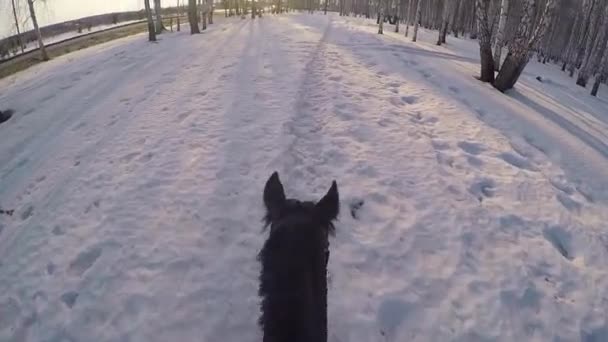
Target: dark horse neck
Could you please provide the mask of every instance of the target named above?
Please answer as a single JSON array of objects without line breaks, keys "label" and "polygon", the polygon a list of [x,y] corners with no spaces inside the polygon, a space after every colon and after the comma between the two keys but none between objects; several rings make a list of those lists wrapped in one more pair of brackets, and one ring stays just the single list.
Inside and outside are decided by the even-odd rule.
[{"label": "dark horse neck", "polygon": [[[326,257],[323,252],[319,253],[305,247],[306,243],[300,239],[296,239],[293,244],[284,241],[279,241],[281,233],[273,234],[266,243],[260,255],[262,263],[261,283],[259,292],[262,298],[262,314],[260,321],[264,334],[263,342],[327,342],[327,278]],[[300,236],[306,241],[306,237]]]}]

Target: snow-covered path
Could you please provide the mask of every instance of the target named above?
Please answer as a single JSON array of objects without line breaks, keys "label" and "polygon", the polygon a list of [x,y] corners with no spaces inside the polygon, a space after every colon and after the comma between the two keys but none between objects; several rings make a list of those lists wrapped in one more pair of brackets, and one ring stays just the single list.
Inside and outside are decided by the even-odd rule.
[{"label": "snow-covered path", "polygon": [[[474,66],[475,58],[464,54],[441,52],[399,40],[396,35],[376,36],[370,21],[332,16],[294,14],[251,20],[226,20],[201,35],[165,34],[159,44],[150,44],[140,35],[67,55],[0,82],[0,105],[16,109],[15,117],[0,127],[0,207],[17,210],[13,217],[0,216],[0,341],[259,341],[256,255],[265,236],[261,231],[263,183],[274,169],[280,171],[288,196],[316,199],[326,191],[333,179],[338,181],[343,210],[330,256],[329,341],[592,341],[608,339],[608,239],[605,188],[588,185],[608,183],[605,158],[576,152],[589,147],[567,135],[561,141],[574,147],[561,164],[539,142],[532,139],[547,133],[539,129],[518,139],[492,109],[513,98],[499,94],[470,78],[459,80],[457,70]],[[578,175],[594,175],[586,185],[570,171]],[[443,84],[438,74],[455,68]]]}]

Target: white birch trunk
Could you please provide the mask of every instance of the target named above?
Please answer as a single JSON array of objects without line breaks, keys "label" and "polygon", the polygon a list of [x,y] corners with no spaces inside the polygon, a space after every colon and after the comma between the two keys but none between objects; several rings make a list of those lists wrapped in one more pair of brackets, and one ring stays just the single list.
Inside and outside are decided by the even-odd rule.
[{"label": "white birch trunk", "polygon": [[43,41],[41,32],[38,23],[37,19],[33,2],[33,0],[27,0],[29,8],[31,18],[37,38],[41,55],[42,60],[46,61],[50,59],[48,55]]},{"label": "white birch trunk", "polygon": [[15,22],[15,26],[17,31],[17,36],[20,47],[22,53],[24,53],[24,46],[23,41],[21,35],[19,22],[16,7],[15,0],[12,0],[12,9]]},{"label": "white birch trunk", "polygon": [[[585,49],[585,54],[582,60],[581,68],[577,80],[576,84],[585,88],[589,78],[595,62],[594,57],[594,53],[596,60],[601,52],[596,51],[600,49],[599,45],[603,44],[603,36],[604,24],[601,28],[598,27],[599,13],[595,13],[590,24]],[[603,11],[604,17],[603,24],[608,20],[605,16],[608,15],[608,6],[606,6],[604,13]],[[599,34],[595,33],[599,32]]]},{"label": "white birch trunk", "polygon": [[419,27],[419,23],[421,18],[421,13],[422,9],[421,6],[422,0],[416,0],[417,3],[416,8],[416,12],[415,19],[413,35],[412,40],[414,42],[418,41],[417,40],[417,35]]},{"label": "white birch trunk", "polygon": [[496,35],[496,39],[494,47],[494,56],[493,58],[495,66],[495,70],[498,71],[499,69],[502,56],[502,50],[504,46],[504,40],[505,32],[508,16],[509,4],[509,0],[501,0],[500,15],[498,30]]}]

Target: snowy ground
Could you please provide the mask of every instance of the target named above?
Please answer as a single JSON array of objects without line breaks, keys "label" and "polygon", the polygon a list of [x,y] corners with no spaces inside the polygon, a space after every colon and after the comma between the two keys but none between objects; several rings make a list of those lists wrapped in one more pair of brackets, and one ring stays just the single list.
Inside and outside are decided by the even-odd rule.
[{"label": "snowy ground", "polygon": [[450,39],[448,47],[434,47],[435,33],[423,31],[417,44],[391,32],[379,37],[372,21],[334,16],[291,14],[254,20],[226,19],[201,35],[191,36],[186,32],[162,35],[160,44],[149,44],[142,34],[70,54],[0,81],[0,107],[16,109],[15,117],[0,126],[0,206],[16,210],[14,217],[0,216],[0,341],[259,341],[256,254],[261,247],[262,187],[273,169],[279,170],[289,196],[314,200],[325,192],[334,178],[338,181],[343,210],[331,248],[329,309],[330,341],[608,341],[608,233],[605,228],[608,198],[608,97],[604,88],[598,99],[589,96],[555,67],[531,63],[514,93],[502,95],[472,78],[478,71],[475,41]]}]

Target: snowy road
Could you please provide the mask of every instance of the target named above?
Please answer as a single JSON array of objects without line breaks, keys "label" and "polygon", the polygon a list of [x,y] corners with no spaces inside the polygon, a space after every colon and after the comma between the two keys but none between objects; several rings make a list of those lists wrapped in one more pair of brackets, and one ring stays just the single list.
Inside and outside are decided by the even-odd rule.
[{"label": "snowy road", "polygon": [[[14,217],[0,216],[0,341],[259,341],[256,254],[263,243],[261,189],[268,175],[278,169],[289,196],[316,199],[337,179],[342,201],[342,212],[330,259],[329,341],[597,341],[608,338],[608,237],[603,187],[595,192],[570,175],[573,163],[563,166],[530,139],[515,139],[490,122],[492,107],[482,100],[485,94],[507,100],[469,77],[462,81],[450,76],[444,84],[437,72],[461,64],[475,66],[473,56],[438,53],[397,41],[394,35],[376,36],[370,21],[335,16],[303,15],[266,16],[260,20],[226,20],[201,35],[165,34],[159,44],[148,44],[142,34],[71,54],[0,81],[0,105],[16,109],[15,117],[0,127],[0,207],[16,210]],[[571,153],[571,157],[592,161],[594,181],[606,184],[605,158]]]}]

